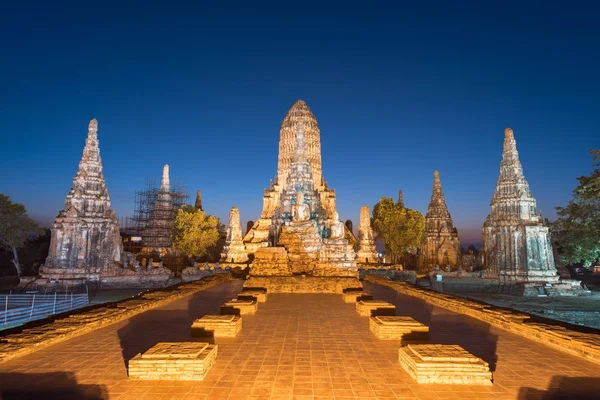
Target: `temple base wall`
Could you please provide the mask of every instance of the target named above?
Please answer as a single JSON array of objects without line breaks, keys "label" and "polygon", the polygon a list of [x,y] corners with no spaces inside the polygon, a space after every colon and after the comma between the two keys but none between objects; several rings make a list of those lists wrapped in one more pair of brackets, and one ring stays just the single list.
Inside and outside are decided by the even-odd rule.
[{"label": "temple base wall", "polygon": [[329,277],[299,276],[250,276],[244,284],[244,287],[253,288],[265,288],[269,294],[274,293],[333,293],[342,294],[345,289],[352,288],[359,288],[363,287],[357,277]]}]

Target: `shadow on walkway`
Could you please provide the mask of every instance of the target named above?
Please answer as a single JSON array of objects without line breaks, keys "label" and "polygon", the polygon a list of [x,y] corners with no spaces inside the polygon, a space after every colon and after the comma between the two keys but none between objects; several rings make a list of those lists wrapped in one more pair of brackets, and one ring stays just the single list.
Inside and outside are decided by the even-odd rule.
[{"label": "shadow on walkway", "polygon": [[498,336],[490,333],[491,325],[469,317],[436,307],[422,300],[409,296],[401,294],[391,289],[368,282],[363,282],[365,290],[374,296],[375,300],[384,300],[396,305],[396,315],[409,316],[430,327],[430,344],[456,344],[487,362],[491,372],[495,371],[497,359],[496,352]]},{"label": "shadow on walkway", "polygon": [[518,400],[572,400],[591,400],[600,398],[600,379],[596,378],[578,377],[554,376],[547,390],[541,390],[532,388],[524,387],[519,390]]},{"label": "shadow on walkway", "polygon": [[108,398],[107,389],[104,385],[86,385],[77,383],[74,373],[64,372],[55,372],[53,373],[28,374],[18,373],[12,373],[0,374],[0,399],[5,400],[21,399],[76,400],[83,399],[87,400],[104,399]]},{"label": "shadow on walkway", "polygon": [[118,330],[118,334],[122,351],[124,364],[127,369],[129,360],[138,354],[144,352],[159,342],[192,342],[196,341],[213,342],[214,339],[209,340],[205,337],[192,335],[191,326],[194,320],[206,314],[219,314],[221,304],[235,297],[241,289],[243,281],[236,281],[227,282],[194,294],[187,300],[181,299],[167,305],[154,310],[150,310],[131,318],[126,326]]}]

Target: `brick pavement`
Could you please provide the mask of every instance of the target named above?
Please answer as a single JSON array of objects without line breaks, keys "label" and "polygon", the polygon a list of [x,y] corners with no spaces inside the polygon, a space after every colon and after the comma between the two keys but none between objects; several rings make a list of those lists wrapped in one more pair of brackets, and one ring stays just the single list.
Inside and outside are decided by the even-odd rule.
[{"label": "brick pavement", "polygon": [[468,399],[540,399],[550,395],[549,390],[561,390],[570,398],[577,393],[600,392],[600,368],[596,365],[459,314],[428,305],[422,301],[367,282],[364,286],[375,298],[395,303],[397,315],[407,315],[430,326],[431,343],[458,344],[489,363],[494,375],[494,386],[419,385],[415,383],[397,362],[397,341],[378,341],[369,331],[369,320],[356,314],[354,304],[344,303],[340,294],[270,294],[267,303],[260,303],[257,314],[244,316],[243,329],[236,338],[215,338],[220,350],[217,363],[202,382],[128,381],[125,362],[161,341],[189,341],[200,340],[190,336],[190,327],[194,319],[208,313],[218,313],[220,305],[241,290],[241,281],[235,281],[222,284],[124,321],[0,365],[0,398],[33,398],[188,399],[310,399],[317,398],[340,399]]}]

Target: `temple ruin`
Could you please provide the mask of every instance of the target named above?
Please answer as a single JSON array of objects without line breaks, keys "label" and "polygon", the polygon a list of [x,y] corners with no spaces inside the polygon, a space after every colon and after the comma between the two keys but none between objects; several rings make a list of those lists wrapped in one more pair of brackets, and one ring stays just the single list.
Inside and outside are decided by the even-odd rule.
[{"label": "temple ruin", "polygon": [[[354,249],[355,239],[340,219],[336,209],[335,191],[330,189],[323,179],[320,148],[320,131],[315,117],[304,101],[298,100],[288,112],[282,123],[280,134],[278,165],[278,174],[269,189],[265,189],[261,218],[257,220],[243,240],[248,254],[255,256],[251,274],[257,276],[268,275],[291,276],[297,274],[304,274],[314,276],[336,276],[357,277]],[[281,267],[276,271],[273,270],[273,265]],[[267,264],[266,259],[276,260]],[[270,250],[261,248],[281,248]],[[262,266],[268,269],[263,271]]]},{"label": "temple ruin", "polygon": [[430,203],[425,217],[426,223],[426,234],[421,251],[419,266],[419,270],[426,271],[432,269],[437,265],[445,269],[449,266],[456,268],[460,263],[460,243],[457,230],[454,225],[446,204],[438,171],[434,171],[434,177],[433,188]]},{"label": "temple ruin", "polygon": [[73,185],[65,199],[65,205],[56,218],[51,230],[51,243],[45,264],[40,270],[40,276],[44,278],[73,278],[98,277],[102,275],[113,275],[121,269],[124,258],[123,248],[119,230],[119,224],[115,211],[111,209],[111,201],[103,174],[97,132],[99,123],[95,118],[89,122],[88,133],[78,171],[73,180]]},{"label": "temple ruin", "polygon": [[506,128],[504,134],[504,143],[502,159],[500,166],[500,173],[491,202],[491,212],[487,217],[482,229],[488,272],[492,275],[496,275],[502,281],[537,282],[558,282],[558,276],[554,261],[548,228],[537,208],[537,203],[530,191],[528,183],[523,174],[523,169],[519,159],[514,136],[512,129]]},{"label": "temple ruin", "polygon": [[236,207],[232,207],[229,216],[229,226],[227,230],[226,244],[224,246],[220,261],[222,262],[235,263],[244,263],[248,261],[248,257],[242,239],[242,232],[240,222],[240,218],[239,209]]},{"label": "temple ruin", "polygon": [[359,247],[356,256],[356,261],[363,263],[376,263],[379,259],[379,255],[376,249],[373,232],[370,221],[370,211],[367,205],[361,207],[360,214],[358,237],[358,243]]}]

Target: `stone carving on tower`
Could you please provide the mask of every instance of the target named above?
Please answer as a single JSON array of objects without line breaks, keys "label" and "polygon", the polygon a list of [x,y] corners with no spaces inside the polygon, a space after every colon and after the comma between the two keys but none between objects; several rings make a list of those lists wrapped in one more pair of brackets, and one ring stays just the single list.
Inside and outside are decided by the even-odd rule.
[{"label": "stone carving on tower", "polygon": [[528,183],[523,174],[523,169],[519,159],[513,129],[505,128],[504,145],[499,177],[491,203],[491,212],[487,217],[482,229],[488,272],[492,276],[497,275],[501,281],[540,282],[554,282],[558,281],[557,271],[555,266],[548,228],[537,208],[537,203],[530,191]]},{"label": "stone carving on tower", "polygon": [[[319,128],[316,119],[304,101],[298,100],[288,112],[282,123],[279,146],[278,173],[270,188],[265,190],[261,217],[246,234],[244,241],[248,255],[254,254],[263,247],[284,246],[289,260],[289,268],[280,268],[280,275],[307,274],[318,276],[355,276],[357,272],[353,247],[349,242],[347,230],[336,212],[335,191],[329,189],[322,176]],[[252,274],[261,274],[262,260],[253,264]],[[273,252],[260,251],[260,258],[275,257]],[[282,254],[277,253],[276,257],[281,265]],[[270,269],[267,274],[272,275],[276,273]]]},{"label": "stone carving on tower", "polygon": [[457,230],[454,225],[446,204],[438,171],[435,171],[432,195],[426,216],[426,234],[423,245],[421,249],[420,270],[425,271],[435,268],[437,264],[445,270],[449,264],[453,268],[457,268],[460,264],[460,244]]},{"label": "stone carving on tower", "polygon": [[244,263],[248,261],[248,257],[242,239],[242,232],[240,222],[240,218],[239,209],[236,207],[232,207],[229,216],[229,226],[227,232],[226,243],[223,249],[223,253],[221,255],[221,262],[240,263]]},{"label": "stone carving on tower", "polygon": [[361,207],[360,214],[359,228],[358,237],[359,249],[356,255],[356,261],[364,263],[376,263],[380,259],[375,245],[373,232],[370,221],[370,211],[367,205]]},{"label": "stone carving on tower", "polygon": [[124,256],[119,224],[116,214],[111,208],[111,202],[103,174],[97,132],[99,123],[93,118],[88,125],[88,134],[78,170],[73,180],[73,185],[66,197],[64,209],[60,211],[54,222],[51,232],[51,242],[47,259],[40,271],[41,277],[63,275],[73,278],[81,278],[91,276],[112,275],[121,271]]}]

